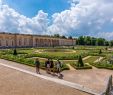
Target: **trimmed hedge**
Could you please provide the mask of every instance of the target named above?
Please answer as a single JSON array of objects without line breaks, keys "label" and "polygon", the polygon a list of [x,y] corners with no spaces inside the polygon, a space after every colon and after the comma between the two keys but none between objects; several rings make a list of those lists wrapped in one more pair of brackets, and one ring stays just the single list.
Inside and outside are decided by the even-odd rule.
[{"label": "trimmed hedge", "polygon": [[78,70],[85,69],[92,69],[92,66],[90,66],[86,64],[84,64],[84,67],[77,67],[77,63],[76,62],[74,63],[70,63],[71,66]]},{"label": "trimmed hedge", "polygon": [[85,57],[89,54],[85,53],[83,53],[82,55],[82,53],[78,55],[74,54],[73,55],[69,55],[69,54],[64,56],[58,55],[53,55],[45,54],[39,53],[41,54],[38,53],[36,54],[25,54],[25,58],[37,57],[48,58],[53,59],[66,60],[77,60],[79,55],[83,56],[81,57]]},{"label": "trimmed hedge", "polygon": [[97,63],[99,62],[95,63],[89,63],[92,65],[96,67],[96,68],[103,69],[108,69],[113,70],[113,65],[105,62],[103,61],[101,62]]},{"label": "trimmed hedge", "polygon": [[[19,63],[30,66],[35,67],[35,64],[33,59],[28,59],[18,55],[16,56],[9,54],[5,55],[0,56],[1,59],[5,59],[11,61]],[[62,70],[69,70],[69,67],[65,64],[62,65]],[[44,62],[40,62],[41,64],[40,63],[40,68],[45,69],[45,63]]]}]

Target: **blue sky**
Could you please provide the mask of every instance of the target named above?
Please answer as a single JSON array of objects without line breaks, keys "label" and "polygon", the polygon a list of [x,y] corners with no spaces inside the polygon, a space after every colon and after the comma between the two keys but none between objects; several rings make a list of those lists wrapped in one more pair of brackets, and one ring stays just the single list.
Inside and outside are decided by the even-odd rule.
[{"label": "blue sky", "polygon": [[31,18],[31,17],[35,16],[38,12],[39,10],[43,10],[44,12],[48,13],[49,17],[50,16],[55,13],[58,12],[60,12],[64,10],[69,8],[70,6],[71,5],[67,2],[65,1],[67,0],[5,0],[4,2],[10,6],[12,8],[19,12],[19,13]]},{"label": "blue sky", "polygon": [[60,34],[61,35],[77,37],[80,36],[89,36],[100,37],[105,38],[109,40],[113,39],[113,10],[112,12],[113,6],[113,0],[0,0],[0,31],[15,33],[16,32],[26,34],[48,35]]}]

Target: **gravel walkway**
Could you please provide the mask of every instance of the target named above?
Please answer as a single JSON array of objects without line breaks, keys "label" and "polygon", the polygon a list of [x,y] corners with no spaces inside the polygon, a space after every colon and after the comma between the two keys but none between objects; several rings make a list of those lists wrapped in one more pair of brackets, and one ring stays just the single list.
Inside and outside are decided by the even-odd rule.
[{"label": "gravel walkway", "polygon": [[102,57],[98,58],[98,59],[93,62],[95,63],[100,62],[104,57]]}]

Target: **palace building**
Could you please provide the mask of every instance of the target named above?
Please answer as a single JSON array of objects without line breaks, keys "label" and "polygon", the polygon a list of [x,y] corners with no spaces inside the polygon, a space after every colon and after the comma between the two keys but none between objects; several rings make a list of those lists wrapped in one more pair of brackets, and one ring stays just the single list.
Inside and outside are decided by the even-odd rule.
[{"label": "palace building", "polygon": [[27,47],[25,48],[30,47],[46,47],[61,46],[71,46],[76,44],[76,40],[74,39],[69,39],[57,38],[49,36],[36,35],[24,34],[17,34],[7,33],[1,32],[0,35],[0,48],[12,48],[16,47],[20,48],[18,47],[22,48]]}]

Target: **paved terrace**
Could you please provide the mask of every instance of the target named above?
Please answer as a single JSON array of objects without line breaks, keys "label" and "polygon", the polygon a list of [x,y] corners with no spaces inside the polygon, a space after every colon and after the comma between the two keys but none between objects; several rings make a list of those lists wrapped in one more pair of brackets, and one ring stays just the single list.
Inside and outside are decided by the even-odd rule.
[{"label": "paved terrace", "polygon": [[[21,68],[21,69],[29,71],[35,74],[35,69],[36,68],[27,66],[20,64],[18,64],[14,62],[8,61],[1,59],[0,58],[0,63],[4,64],[2,65],[0,65],[0,67],[4,68],[6,69],[1,69],[0,74],[0,75],[5,72],[7,72],[5,73],[9,72],[11,73],[9,74],[8,75],[8,76],[4,74],[4,77],[7,77],[6,81],[10,80],[11,81],[12,79],[19,83],[23,83],[22,81],[25,77],[25,81],[28,82],[28,83],[24,83],[28,86],[25,87],[31,86],[29,87],[32,87],[38,91],[39,92],[38,90],[40,86],[37,85],[37,87],[33,85],[36,85],[37,83],[43,86],[44,81],[46,83],[44,84],[51,83],[46,86],[45,85],[43,89],[42,87],[40,91],[40,92],[44,89],[46,92],[45,88],[48,88],[51,87],[51,85],[55,85],[55,86],[52,87],[54,87],[55,91],[53,89],[54,94],[48,89],[48,92],[52,93],[50,94],[52,95],[63,95],[62,93],[66,92],[65,91],[65,90],[71,93],[69,94],[70,93],[65,93],[65,95],[88,95],[88,94],[75,89],[72,89],[74,88],[63,84],[62,86],[62,82],[63,80],[61,80],[61,83],[56,82],[58,83],[52,81],[52,82],[48,80],[40,79],[39,77],[35,77],[31,75],[27,74],[24,73],[19,71],[10,69],[6,66],[5,67],[3,65],[8,65],[19,68]],[[90,91],[90,89],[94,92],[92,93],[98,94],[96,93],[100,94],[105,88],[106,83],[108,78],[108,76],[112,74],[113,76],[113,72],[112,70],[98,69],[94,69],[90,70],[80,70],[70,71],[66,71],[62,72],[64,76],[64,80],[69,82],[72,82],[73,83],[82,85],[83,88],[89,88],[88,90]],[[45,71],[41,70],[41,74],[50,78],[53,78],[53,77],[53,76],[46,74]],[[64,87],[63,91],[62,89],[61,92],[61,93],[56,94],[57,91],[59,91],[59,87]],[[37,91],[31,90],[31,92],[36,93],[36,94],[29,94],[32,95],[37,95],[37,93],[35,92]],[[30,95],[28,94],[15,94],[18,95]],[[23,74],[21,75],[23,75],[22,80],[19,75]],[[35,84],[34,78],[35,78],[37,82]],[[20,91],[22,90],[18,91],[20,89],[15,89],[19,92],[22,92]],[[15,79],[15,77],[19,77],[19,79]],[[34,83],[29,84],[29,83],[29,81]],[[42,94],[38,94],[39,95],[44,95],[43,92]],[[59,79],[56,77],[54,77],[55,79]],[[23,85],[25,85],[23,84],[21,85],[19,86],[21,87]],[[33,77],[29,79],[28,77]],[[58,85],[58,89],[57,86],[56,86],[57,84]],[[3,80],[2,81],[5,79],[3,78],[2,78]],[[14,81],[10,82],[13,83],[13,82]],[[68,87],[69,91],[67,89]],[[14,71],[12,72],[9,71]],[[48,95],[49,95],[49,94],[45,94]],[[1,82],[1,78],[0,80]],[[7,85],[9,85],[8,83]],[[19,88],[18,86],[17,88]],[[66,90],[65,88],[66,86]],[[6,92],[5,90],[4,92]],[[3,93],[2,95],[4,95]],[[6,93],[5,95],[7,95]],[[18,73],[15,73],[16,72]],[[26,88],[25,89],[26,91]]]},{"label": "paved terrace", "polygon": [[3,65],[1,62],[0,64],[0,95],[91,95],[86,93],[85,93],[70,87],[56,83],[45,79],[43,79],[39,77],[34,76],[34,75],[26,73],[22,71],[10,68],[11,67],[6,67],[10,65]]}]

